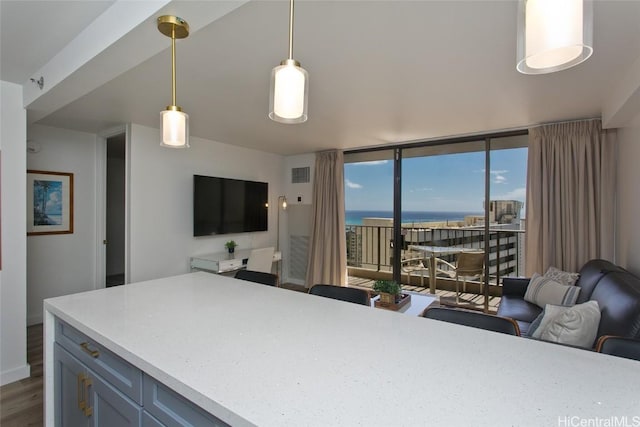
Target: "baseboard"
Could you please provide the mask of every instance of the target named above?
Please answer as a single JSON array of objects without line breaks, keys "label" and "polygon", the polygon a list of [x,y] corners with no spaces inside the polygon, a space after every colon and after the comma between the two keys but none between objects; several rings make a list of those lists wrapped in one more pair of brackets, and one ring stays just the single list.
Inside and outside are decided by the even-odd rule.
[{"label": "baseboard", "polygon": [[30,364],[25,365],[11,370],[0,372],[0,387],[10,383],[26,378],[30,377]]}]

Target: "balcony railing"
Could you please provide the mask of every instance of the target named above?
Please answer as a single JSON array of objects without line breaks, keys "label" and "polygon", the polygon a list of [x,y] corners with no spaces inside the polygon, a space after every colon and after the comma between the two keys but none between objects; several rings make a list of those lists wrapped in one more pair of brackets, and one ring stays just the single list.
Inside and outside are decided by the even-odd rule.
[{"label": "balcony railing", "polygon": [[[347,249],[347,266],[382,272],[391,272],[393,259],[393,226],[372,226],[350,225],[346,227]],[[510,229],[500,225],[489,228],[489,284],[500,285],[500,277],[511,276],[518,276],[524,274],[524,229]],[[403,242],[401,241],[403,258],[409,257],[408,245],[421,245],[455,247],[470,249],[485,250],[484,229],[467,227],[457,228],[424,228],[402,227]],[[454,264],[456,255],[440,257],[445,261]]]}]

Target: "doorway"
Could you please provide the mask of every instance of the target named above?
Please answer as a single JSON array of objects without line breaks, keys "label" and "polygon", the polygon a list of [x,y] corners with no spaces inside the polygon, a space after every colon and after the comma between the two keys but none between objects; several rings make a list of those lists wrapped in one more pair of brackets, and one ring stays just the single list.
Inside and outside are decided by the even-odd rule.
[{"label": "doorway", "polygon": [[125,226],[126,198],[125,186],[126,180],[126,133],[106,138],[106,179],[105,216],[106,230],[104,243],[105,253],[105,281],[106,287],[121,285],[125,284],[125,236],[126,230]]}]

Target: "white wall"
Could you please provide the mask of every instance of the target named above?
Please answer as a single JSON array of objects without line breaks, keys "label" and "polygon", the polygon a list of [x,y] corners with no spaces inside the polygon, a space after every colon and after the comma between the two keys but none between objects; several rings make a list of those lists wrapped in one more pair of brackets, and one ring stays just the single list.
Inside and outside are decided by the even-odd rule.
[{"label": "white wall", "polygon": [[[282,195],[284,160],[282,156],[191,137],[189,149],[170,149],[159,146],[159,130],[134,124],[131,128],[130,183],[130,281],[134,282],[189,272],[189,257],[193,255],[225,251],[224,243],[231,238],[239,243],[239,248],[276,246],[276,203],[278,195]],[[269,231],[225,235],[213,237],[193,237],[192,209],[193,205],[193,174],[269,182]]]},{"label": "white wall", "polygon": [[617,184],[618,188],[617,197],[616,262],[633,273],[640,275],[640,217],[640,199],[638,189],[640,181],[640,169],[637,164],[640,157],[640,120],[636,120],[635,124],[618,130],[618,155]]},{"label": "white wall", "polygon": [[47,298],[91,290],[96,288],[96,252],[97,248],[96,219],[96,158],[97,136],[93,134],[43,126],[33,125],[28,128],[28,140],[42,147],[39,152],[27,154],[27,169],[74,173],[74,232],[70,234],[28,236],[27,241],[27,304],[28,324],[42,323],[42,301]]},{"label": "white wall", "polygon": [[23,92],[21,86],[1,81],[0,86],[0,138],[1,162],[1,201],[0,205],[2,270],[0,272],[0,386],[30,376],[30,369],[26,357],[26,180],[26,113],[22,105]]},{"label": "white wall", "polygon": [[[190,150],[176,150],[159,147],[157,129],[133,125],[130,137],[131,143],[130,166],[130,282],[190,272],[189,257],[196,254],[223,251],[225,240],[234,239],[244,248],[275,245],[276,196],[282,193],[283,171],[283,157],[192,137]],[[27,156],[27,168],[31,169],[74,173],[74,234],[29,236],[27,240],[27,324],[42,322],[42,301],[46,298],[91,290],[101,285],[96,282],[97,269],[96,260],[100,234],[97,230],[98,187],[96,174],[103,169],[96,167],[98,144],[96,135],[63,129],[34,125],[29,127],[29,140],[39,145],[42,150]],[[269,182],[271,206],[268,232],[194,238],[192,227],[192,174],[199,174],[264,181]],[[24,212],[19,217],[24,227]],[[20,174],[23,181],[25,166]]]}]

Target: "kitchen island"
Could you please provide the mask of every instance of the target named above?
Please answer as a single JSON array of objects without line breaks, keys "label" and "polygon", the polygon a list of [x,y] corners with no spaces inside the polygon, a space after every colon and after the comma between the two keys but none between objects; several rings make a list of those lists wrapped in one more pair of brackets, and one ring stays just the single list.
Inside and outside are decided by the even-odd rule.
[{"label": "kitchen island", "polygon": [[[65,329],[89,339],[82,352],[88,359],[94,358],[97,346],[142,373],[143,383],[149,379],[211,415],[213,419],[233,426],[356,426],[426,425],[523,426],[557,425],[564,418],[601,419],[640,417],[640,363],[593,352],[465,327],[252,283],[203,272],[177,276],[45,300],[45,424],[52,427],[62,406],[59,383],[54,385],[57,347]],[[133,390],[129,399],[147,416],[145,393]],[[78,388],[88,390],[96,383],[78,379]],[[95,403],[86,397],[85,408]]]}]

